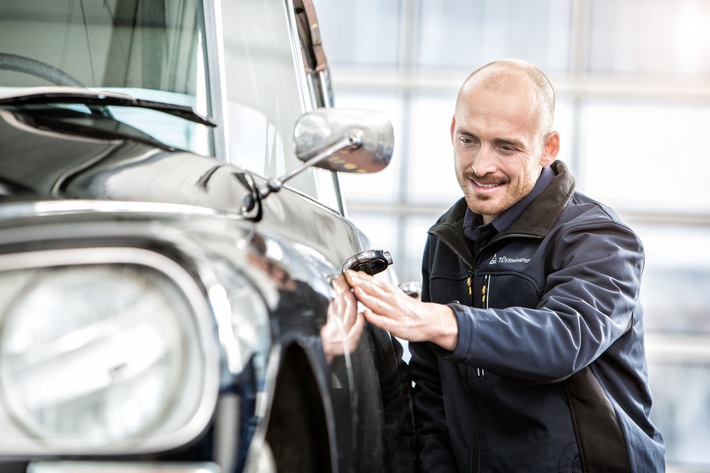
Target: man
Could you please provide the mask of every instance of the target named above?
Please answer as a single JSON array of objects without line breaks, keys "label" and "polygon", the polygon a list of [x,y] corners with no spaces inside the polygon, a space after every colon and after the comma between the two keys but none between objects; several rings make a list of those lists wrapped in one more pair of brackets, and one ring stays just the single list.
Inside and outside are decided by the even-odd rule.
[{"label": "man", "polygon": [[430,230],[423,260],[423,288],[421,301],[408,297],[395,287],[362,273],[345,273],[368,321],[410,342],[420,466],[423,472],[656,472],[664,470],[662,437],[648,418],[651,403],[644,350],[642,310],[638,294],[645,259],[641,242],[611,209],[578,192],[566,165],[556,160],[561,138],[552,128],[554,113],[554,90],[542,71],[520,60],[501,60],[483,67],[467,78],[459,93],[450,129],[457,177],[464,195]]}]

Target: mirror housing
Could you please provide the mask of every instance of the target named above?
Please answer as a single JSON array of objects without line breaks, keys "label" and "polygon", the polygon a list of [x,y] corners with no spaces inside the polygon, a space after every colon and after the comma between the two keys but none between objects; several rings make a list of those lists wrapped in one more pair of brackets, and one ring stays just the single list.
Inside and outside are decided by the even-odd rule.
[{"label": "mirror housing", "polygon": [[381,112],[355,109],[320,108],[304,114],[297,120],[294,131],[294,144],[296,156],[304,163],[279,178],[272,178],[258,191],[259,197],[263,199],[273,192],[278,192],[288,180],[310,167],[314,166],[338,172],[356,172],[365,173],[381,171],[389,164],[393,152],[394,138],[393,128],[389,117]]}]

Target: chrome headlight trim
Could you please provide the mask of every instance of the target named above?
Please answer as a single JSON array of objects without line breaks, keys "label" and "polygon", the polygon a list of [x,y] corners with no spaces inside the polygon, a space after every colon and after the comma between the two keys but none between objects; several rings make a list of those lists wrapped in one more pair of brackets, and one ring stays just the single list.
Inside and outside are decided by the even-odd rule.
[{"label": "chrome headlight trim", "polygon": [[134,462],[108,462],[86,461],[65,461],[51,462],[33,462],[28,466],[27,473],[221,473],[220,466],[212,462],[194,463],[170,463]]},{"label": "chrome headlight trim", "polygon": [[[163,400],[166,405],[155,411],[151,419],[126,435],[106,436],[99,442],[90,442],[84,438],[53,437],[23,406],[23,388],[17,384],[16,373],[8,366],[14,355],[23,356],[21,345],[11,341],[12,330],[32,330],[21,326],[21,321],[13,321],[12,311],[17,309],[17,288],[8,288],[8,283],[0,286],[0,374],[2,381],[0,385],[0,452],[37,451],[40,446],[43,453],[58,451],[65,453],[86,451],[99,452],[124,452],[129,445],[132,452],[150,451],[173,447],[190,440],[203,431],[210,421],[218,395],[220,355],[210,307],[200,287],[186,270],[175,261],[157,252],[133,247],[92,248],[48,250],[0,255],[0,275],[19,274],[47,269],[68,268],[78,274],[88,268],[130,268],[152,274],[172,288],[172,294],[179,294],[184,304],[182,315],[174,313],[158,315],[157,321],[145,319],[147,323],[117,315],[125,322],[127,330],[108,338],[103,334],[100,339],[115,344],[114,351],[98,349],[104,361],[113,356],[110,362],[121,368],[121,361],[134,364],[141,359],[128,352],[125,359],[120,359],[121,349],[134,337],[143,335],[146,348],[152,339],[160,345],[153,348],[152,357],[165,355],[165,350],[173,350],[175,360],[165,362],[170,364],[168,378],[179,384]],[[36,395],[29,401],[42,403],[52,399],[51,395]],[[70,396],[78,392],[70,386],[63,389],[63,395]],[[161,330],[166,322],[176,324],[172,329]],[[75,340],[81,340],[78,330],[64,335],[76,335]],[[161,289],[156,287],[150,289],[159,298]],[[103,388],[114,389],[109,379]],[[108,365],[99,363],[97,370],[105,369]],[[70,344],[71,338],[64,337],[62,343]],[[68,345],[53,347],[64,351]],[[191,356],[193,361],[184,365],[181,361],[189,361]],[[14,354],[7,351],[19,348]],[[175,373],[176,368],[186,372]],[[155,333],[160,329],[160,339]]]}]

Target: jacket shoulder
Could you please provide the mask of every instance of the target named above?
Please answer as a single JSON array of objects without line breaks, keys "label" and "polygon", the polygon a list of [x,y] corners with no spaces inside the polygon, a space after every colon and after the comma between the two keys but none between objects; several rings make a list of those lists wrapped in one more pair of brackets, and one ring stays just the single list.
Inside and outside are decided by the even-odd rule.
[{"label": "jacket shoulder", "polygon": [[575,191],[570,201],[563,211],[560,217],[562,221],[570,221],[575,220],[591,222],[595,220],[627,226],[615,210],[608,205],[594,199],[579,191]]}]

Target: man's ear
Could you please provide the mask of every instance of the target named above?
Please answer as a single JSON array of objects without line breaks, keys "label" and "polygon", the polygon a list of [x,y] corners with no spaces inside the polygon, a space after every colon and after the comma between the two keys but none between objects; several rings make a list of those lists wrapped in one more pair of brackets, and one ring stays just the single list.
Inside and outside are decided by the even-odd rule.
[{"label": "man's ear", "polygon": [[452,144],[454,141],[454,132],[456,123],[455,116],[456,115],[452,116],[452,119],[450,127],[450,133]]},{"label": "man's ear", "polygon": [[543,153],[540,162],[540,166],[546,167],[550,165],[555,160],[560,148],[560,137],[558,132],[552,131],[546,136],[545,141],[543,147]]}]

